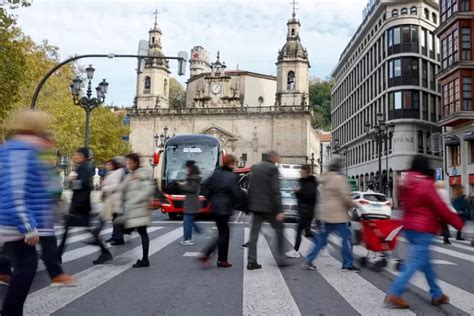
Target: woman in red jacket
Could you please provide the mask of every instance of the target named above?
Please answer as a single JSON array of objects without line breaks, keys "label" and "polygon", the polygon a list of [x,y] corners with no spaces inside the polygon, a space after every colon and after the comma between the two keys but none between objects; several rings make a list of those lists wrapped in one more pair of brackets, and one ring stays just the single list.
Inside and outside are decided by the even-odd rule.
[{"label": "woman in red jacket", "polygon": [[430,288],[430,293],[432,298],[431,303],[436,306],[449,303],[449,298],[443,294],[436,281],[436,276],[431,263],[431,255],[429,247],[438,232],[439,218],[458,229],[462,229],[463,223],[459,216],[451,211],[436,192],[434,184],[433,174],[430,168],[428,159],[424,156],[419,155],[413,158],[411,169],[404,179],[400,190],[402,206],[404,213],[403,219],[404,233],[410,244],[408,256],[405,269],[389,288],[387,296],[385,300],[387,304],[397,308],[409,308],[409,306],[401,297],[401,296],[414,273],[419,270],[424,273]]}]

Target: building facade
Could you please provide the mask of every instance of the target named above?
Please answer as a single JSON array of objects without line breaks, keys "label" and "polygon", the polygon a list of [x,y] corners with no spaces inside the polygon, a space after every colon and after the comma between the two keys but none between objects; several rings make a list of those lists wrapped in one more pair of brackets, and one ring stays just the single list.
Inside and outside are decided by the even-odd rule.
[{"label": "building facade", "polygon": [[445,178],[450,186],[461,184],[466,190],[467,194],[474,194],[474,108],[472,104],[472,99],[474,68],[473,41],[474,31],[474,0],[460,0],[458,1],[440,1],[440,8],[441,23],[437,30],[441,43],[441,70],[438,76],[440,82],[442,95],[441,102],[442,107],[441,118],[438,123],[443,129],[445,150],[444,171]]},{"label": "building facade", "polygon": [[[421,0],[414,1],[402,0],[397,1],[381,0],[370,2],[371,6],[364,10],[363,22],[343,52],[333,75],[336,82],[332,92],[331,120],[333,129],[332,136],[333,146],[336,141],[340,148],[339,152],[345,154],[347,173],[349,177],[356,180],[360,190],[366,190],[370,184],[378,191],[387,193],[397,201],[397,192],[393,189],[402,173],[408,169],[413,156],[419,153],[428,156],[434,167],[442,167],[442,152],[433,149],[429,142],[432,134],[441,132],[436,123],[441,115],[440,106],[440,94],[436,77],[440,64],[440,44],[434,32],[439,22],[437,1]],[[382,145],[382,173],[379,175],[377,144],[369,138],[363,129],[366,122],[375,127],[378,113],[382,114],[385,122],[394,123],[394,136]],[[383,188],[378,188],[379,176],[383,178]]]},{"label": "building facade", "polygon": [[[313,112],[308,102],[309,76],[308,70],[309,66],[308,54],[302,45],[300,37],[300,22],[294,14],[287,24],[286,42],[277,55],[276,77],[242,70],[227,70],[218,52],[214,62],[210,62],[209,54],[202,46],[195,46],[191,51],[190,69],[191,74],[186,86],[186,104],[184,108],[170,108],[168,100],[169,90],[169,68],[166,62],[154,62],[147,60],[142,72],[137,76],[137,89],[134,105],[128,112],[130,119],[130,143],[133,149],[151,160],[153,153],[159,149],[154,135],[160,135],[166,129],[168,135],[191,134],[209,134],[218,138],[226,152],[232,153],[238,158],[240,166],[249,166],[260,161],[265,153],[271,149],[277,150],[285,163],[303,164],[313,155],[319,157],[319,139],[312,126]],[[156,24],[150,31],[148,53],[157,56],[162,56],[161,39],[161,31]],[[160,175],[157,168],[156,175]]]}]

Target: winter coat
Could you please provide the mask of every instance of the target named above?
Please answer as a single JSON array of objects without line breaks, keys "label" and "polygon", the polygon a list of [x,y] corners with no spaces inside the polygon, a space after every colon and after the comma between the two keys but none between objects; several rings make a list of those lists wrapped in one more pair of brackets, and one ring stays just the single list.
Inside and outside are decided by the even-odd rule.
[{"label": "winter coat", "polygon": [[125,175],[125,170],[122,168],[118,168],[120,169],[113,170],[107,173],[102,183],[101,189],[102,191],[104,203],[104,208],[100,215],[102,220],[107,221],[112,219],[112,214],[120,214],[122,211],[121,207],[122,201],[122,196],[120,186]]},{"label": "winter coat", "polygon": [[92,189],[92,177],[94,174],[94,168],[89,161],[86,161],[79,165],[78,165],[75,171],[77,173],[77,177],[72,181],[71,185],[73,193],[72,197],[71,202],[70,214],[74,215],[89,216],[91,211],[91,202],[90,197]]},{"label": "winter coat", "polygon": [[439,228],[439,218],[459,230],[463,227],[463,223],[459,216],[451,211],[436,191],[431,178],[416,172],[409,172],[404,179],[400,189],[402,208],[404,212],[402,221],[404,229],[427,233],[436,234]]},{"label": "winter coat", "polygon": [[313,218],[314,214],[315,207],[317,202],[318,191],[318,187],[319,183],[315,176],[311,175],[307,177],[299,179],[299,190],[295,194],[298,201],[298,210],[300,218],[305,218],[309,219]]},{"label": "winter coat", "polygon": [[44,161],[41,156],[45,152],[42,148],[22,138],[15,138],[6,142],[0,149],[0,239],[3,241],[22,240],[25,234],[35,231],[44,236],[54,235],[54,201],[51,191],[50,183],[51,167],[48,162]]},{"label": "winter coat", "polygon": [[203,185],[208,193],[207,198],[210,200],[213,213],[219,215],[232,215],[235,208],[241,201],[241,193],[238,181],[238,175],[234,173],[232,169],[225,167],[223,167],[215,171],[212,176],[207,179],[203,184]]},{"label": "winter coat", "polygon": [[461,218],[467,220],[469,217],[470,208],[466,197],[463,193],[462,195],[461,195],[457,198],[453,199],[452,203],[457,212]]},{"label": "winter coat", "polygon": [[122,184],[123,214],[123,220],[125,228],[132,228],[144,226],[149,226],[151,223],[150,206],[150,202],[152,199],[154,194],[155,188],[152,177],[152,171],[142,167],[129,172],[125,177]]},{"label": "winter coat", "polygon": [[184,191],[186,195],[184,203],[184,213],[189,214],[196,214],[200,212],[200,201],[199,197],[200,195],[201,181],[201,177],[197,175],[189,175],[185,183],[180,184],[180,188]]},{"label": "winter coat", "polygon": [[447,190],[443,188],[444,189],[436,189],[437,192],[443,201],[446,205],[453,213],[457,213],[456,209],[453,207],[449,198],[449,194]]},{"label": "winter coat", "polygon": [[268,161],[264,161],[251,167],[252,177],[250,186],[248,190],[248,211],[257,213],[261,212],[266,213],[278,213],[283,212],[282,207],[278,168],[276,167],[274,163]]},{"label": "winter coat", "polygon": [[350,218],[348,214],[349,210],[355,206],[350,193],[350,188],[344,176],[336,172],[327,172],[320,177],[321,191],[321,203],[319,211],[315,214],[317,219],[327,223],[346,223],[350,222]]}]

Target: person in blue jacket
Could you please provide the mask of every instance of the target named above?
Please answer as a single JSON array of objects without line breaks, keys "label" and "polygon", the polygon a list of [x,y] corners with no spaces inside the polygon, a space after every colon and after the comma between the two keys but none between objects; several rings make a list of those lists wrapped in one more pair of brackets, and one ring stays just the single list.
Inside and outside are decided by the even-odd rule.
[{"label": "person in blue jacket", "polygon": [[48,183],[48,170],[41,161],[40,154],[48,142],[47,136],[49,121],[48,116],[43,112],[31,110],[16,113],[13,117],[11,127],[12,137],[0,147],[0,201],[0,240],[3,244],[3,251],[11,261],[13,268],[13,274],[3,302],[1,315],[22,315],[23,307],[37,269],[37,254],[35,246],[38,242],[40,234],[54,233],[53,219],[51,215],[51,201]]}]

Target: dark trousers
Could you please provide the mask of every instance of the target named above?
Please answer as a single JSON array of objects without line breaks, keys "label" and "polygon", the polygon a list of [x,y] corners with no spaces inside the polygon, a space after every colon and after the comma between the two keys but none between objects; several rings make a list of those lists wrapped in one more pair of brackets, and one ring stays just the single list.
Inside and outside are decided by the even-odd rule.
[{"label": "dark trousers", "polygon": [[258,239],[262,224],[266,221],[270,223],[276,234],[277,240],[278,256],[277,261],[282,259],[284,254],[284,237],[283,232],[284,226],[282,222],[276,220],[276,213],[254,213],[254,216],[251,229],[250,236],[248,258],[248,263],[257,263],[257,245]]},{"label": "dark trousers", "polygon": [[49,275],[51,279],[63,273],[63,270],[59,261],[58,256],[58,251],[57,240],[55,236],[40,236],[40,242],[42,250],[42,255],[41,259],[42,259],[45,265]]},{"label": "dark trousers", "polygon": [[144,226],[133,228],[127,229],[121,224],[119,225],[115,225],[118,234],[123,237],[124,233],[128,234],[134,231],[135,230],[137,231],[141,238],[142,246],[142,261],[148,261],[149,251],[149,237],[146,226]]},{"label": "dark trousers", "polygon": [[301,235],[304,231],[306,236],[311,235],[312,235],[311,228],[312,218],[308,218],[300,217],[298,223],[297,228],[296,239],[294,247],[295,250],[298,251],[301,243],[302,238]]},{"label": "dark trousers", "polygon": [[13,266],[13,275],[5,297],[3,301],[2,316],[19,316],[23,315],[23,306],[26,299],[36,273],[38,263],[37,258],[36,248],[26,245],[24,240],[5,243],[4,248],[5,253],[11,258]]},{"label": "dark trousers", "polygon": [[[62,239],[60,244],[58,248],[58,257],[61,258],[64,252],[66,247],[66,243],[69,232],[70,227],[74,226],[76,220],[72,217],[67,217],[66,219],[64,231]],[[93,230],[89,230],[94,240],[94,244],[96,244],[100,247],[102,254],[106,253],[110,253],[109,252],[98,236],[98,234],[95,234]],[[84,225],[79,225],[82,226]]]},{"label": "dark trousers", "polygon": [[228,224],[229,219],[230,215],[219,215],[215,214],[214,217],[218,231],[218,235],[217,239],[213,240],[204,250],[205,256],[210,257],[217,247],[218,250],[218,261],[224,262],[228,261],[228,250],[229,246],[230,230]]},{"label": "dark trousers", "polygon": [[443,221],[440,226],[441,228],[443,239],[445,242],[449,241],[449,239],[451,236],[449,229],[449,227],[447,223]]}]

